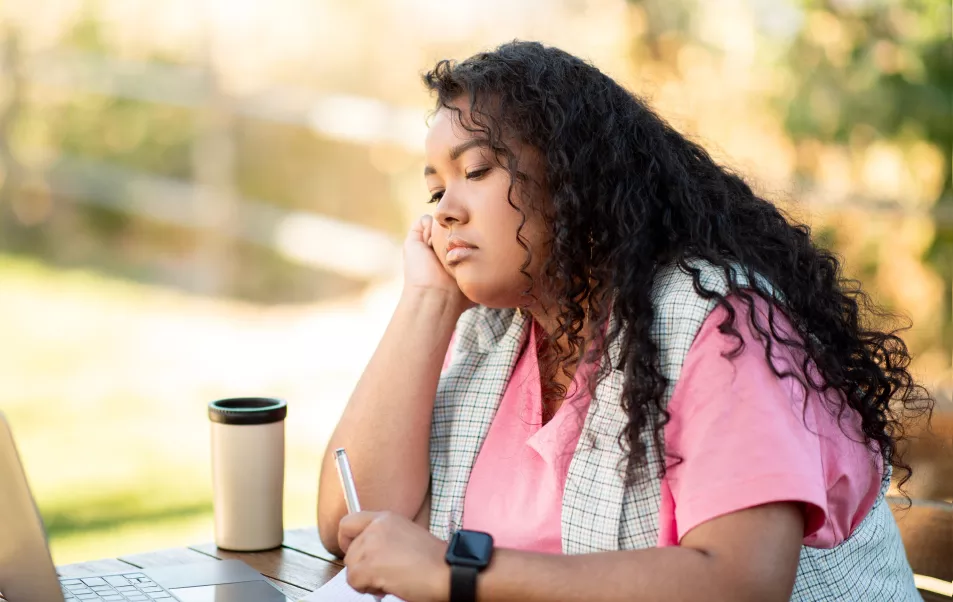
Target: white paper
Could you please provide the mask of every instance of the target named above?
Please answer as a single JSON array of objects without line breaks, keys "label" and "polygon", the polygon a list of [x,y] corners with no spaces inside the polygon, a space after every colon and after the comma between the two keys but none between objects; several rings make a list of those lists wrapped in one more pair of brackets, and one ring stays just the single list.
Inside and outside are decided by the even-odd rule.
[{"label": "white paper", "polygon": [[[362,594],[351,588],[347,582],[346,571],[346,567],[332,579],[320,588],[299,601],[300,602],[374,602],[379,599],[369,594]],[[403,602],[398,598],[389,595],[382,598],[383,602]]]}]

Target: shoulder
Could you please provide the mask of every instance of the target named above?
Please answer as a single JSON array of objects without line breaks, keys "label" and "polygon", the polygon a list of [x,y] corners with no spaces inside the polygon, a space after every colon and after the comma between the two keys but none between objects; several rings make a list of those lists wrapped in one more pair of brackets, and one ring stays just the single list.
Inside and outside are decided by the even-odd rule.
[{"label": "shoulder", "polygon": [[755,273],[750,279],[747,271],[740,264],[730,263],[723,268],[704,260],[696,258],[660,266],[654,279],[651,294],[654,313],[651,334],[658,347],[661,370],[671,385],[679,379],[683,362],[703,326],[717,308],[719,298],[729,297],[733,288],[752,288],[751,279],[755,280],[757,288],[780,299],[782,298],[766,279]]},{"label": "shoulder", "polygon": [[767,279],[757,273],[751,274],[738,263],[729,263],[724,267],[717,266],[706,260],[693,258],[680,262],[674,262],[660,266],[653,281],[652,294],[653,303],[657,306],[670,307],[695,301],[699,298],[708,299],[716,295],[727,296],[731,289],[730,282],[737,288],[757,288],[780,299],[780,295]]},{"label": "shoulder", "polygon": [[659,350],[660,367],[671,386],[679,378],[682,364],[703,324],[717,306],[717,295],[725,295],[729,289],[725,273],[706,261],[691,261],[684,265],[670,264],[660,267],[654,280],[651,295],[653,314],[651,334]]}]

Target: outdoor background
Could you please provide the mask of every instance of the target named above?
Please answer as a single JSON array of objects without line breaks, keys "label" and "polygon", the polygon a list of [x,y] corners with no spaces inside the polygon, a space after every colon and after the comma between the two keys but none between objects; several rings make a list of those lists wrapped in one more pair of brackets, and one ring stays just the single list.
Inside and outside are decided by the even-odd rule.
[{"label": "outdoor background", "polygon": [[[400,289],[400,241],[411,219],[426,211],[421,149],[431,102],[419,78],[438,58],[461,58],[515,38],[543,40],[590,60],[651,103],[681,130],[704,143],[720,160],[744,172],[759,191],[811,226],[818,240],[833,247],[879,303],[913,320],[904,337],[915,357],[913,370],[938,398],[938,420],[953,421],[953,201],[951,177],[953,57],[949,0],[499,0],[465,1],[277,0],[9,0],[0,6],[0,409],[10,419],[59,564],[212,540],[207,402],[232,395],[276,395],[289,401],[285,525],[314,525],[318,460],[335,421],[388,319]],[[915,497],[953,502],[953,447],[949,436],[920,439],[910,454],[919,471],[907,490]]]}]

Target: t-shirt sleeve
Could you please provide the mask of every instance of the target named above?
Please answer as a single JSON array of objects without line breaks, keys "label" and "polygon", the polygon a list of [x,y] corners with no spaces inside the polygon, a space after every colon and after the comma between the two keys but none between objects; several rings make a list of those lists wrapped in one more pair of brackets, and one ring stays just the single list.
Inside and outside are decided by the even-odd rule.
[{"label": "t-shirt sleeve", "polygon": [[[792,378],[779,379],[772,371],[764,355],[765,345],[751,330],[744,303],[733,302],[736,312],[735,327],[744,339],[745,349],[733,358],[723,356],[737,346],[737,338],[719,331],[718,326],[727,314],[723,308],[716,309],[704,323],[683,363],[681,374],[668,407],[671,418],[664,431],[668,468],[666,478],[672,494],[678,542],[693,528],[716,517],[767,503],[789,501],[804,505],[805,538],[820,529],[828,519],[826,511],[827,490],[820,441],[815,429],[807,428],[814,420],[810,404],[805,407],[805,390]],[[777,350],[776,365],[785,366],[784,350]]]}]

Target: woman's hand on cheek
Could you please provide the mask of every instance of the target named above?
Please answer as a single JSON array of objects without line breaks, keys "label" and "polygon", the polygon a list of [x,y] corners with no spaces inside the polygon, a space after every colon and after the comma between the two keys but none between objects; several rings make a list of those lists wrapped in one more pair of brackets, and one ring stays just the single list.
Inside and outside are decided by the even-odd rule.
[{"label": "woman's hand on cheek", "polygon": [[432,216],[426,215],[416,221],[408,233],[403,246],[404,270],[404,288],[439,292],[449,295],[450,299],[461,313],[474,305],[462,294],[454,278],[448,271],[439,258],[437,252],[433,247],[434,242],[433,233],[435,226]]},{"label": "woman's hand on cheek", "polygon": [[444,559],[447,545],[407,518],[388,512],[362,512],[347,515],[342,519],[339,529],[339,542],[345,554],[344,562],[347,567],[348,583],[357,591],[379,595],[392,594],[409,602],[446,602],[449,598],[450,570]]}]

